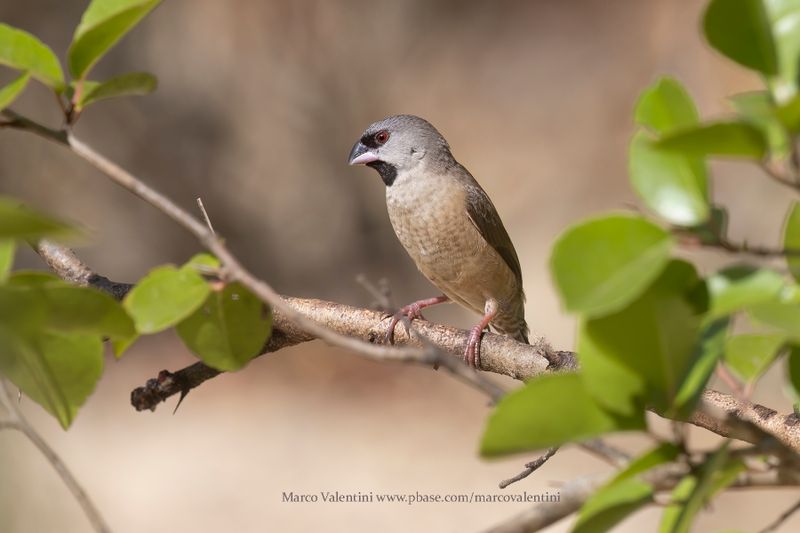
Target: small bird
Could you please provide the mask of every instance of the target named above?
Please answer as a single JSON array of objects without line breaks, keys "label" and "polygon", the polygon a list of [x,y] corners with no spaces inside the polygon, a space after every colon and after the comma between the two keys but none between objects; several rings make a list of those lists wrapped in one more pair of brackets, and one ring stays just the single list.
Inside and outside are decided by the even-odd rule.
[{"label": "small bird", "polygon": [[464,356],[465,362],[475,368],[480,367],[480,345],[482,332],[489,326],[516,340],[528,343],[528,328],[524,316],[524,296],[520,263],[512,242],[491,200],[467,169],[456,161],[446,140],[428,121],[414,115],[395,115],[371,124],[351,149],[349,165],[364,164],[376,170],[385,184],[388,213],[395,233],[422,273],[444,294],[438,297],[417,301],[403,307],[393,318],[387,331],[387,340],[391,342],[396,324],[404,315],[411,320],[422,317],[420,312],[423,308],[448,301],[454,301],[484,317],[472,328]]}]

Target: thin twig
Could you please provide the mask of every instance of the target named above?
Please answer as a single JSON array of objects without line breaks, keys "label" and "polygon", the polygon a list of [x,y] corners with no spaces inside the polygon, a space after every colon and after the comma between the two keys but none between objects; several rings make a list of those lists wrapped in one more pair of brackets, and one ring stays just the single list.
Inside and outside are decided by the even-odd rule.
[{"label": "thin twig", "polygon": [[776,520],[760,531],[760,533],[769,533],[775,531],[777,531],[779,527],[795,513],[800,510],[800,500],[791,507],[779,516]]},{"label": "thin twig", "polygon": [[201,197],[197,197],[196,201],[202,214],[208,228],[213,235],[217,235],[213,227],[209,216],[205,208]]},{"label": "thin twig", "polygon": [[786,169],[777,166],[775,162],[768,161],[764,161],[760,166],[770,178],[780,184],[796,191],[800,191],[800,183],[796,182],[796,177],[789,174]]},{"label": "thin twig", "polygon": [[7,388],[4,380],[0,377],[0,402],[5,406],[11,419],[1,424],[0,429],[4,427],[20,431],[40,452],[51,465],[61,478],[63,482],[81,507],[95,531],[99,533],[110,533],[111,529],[104,520],[99,510],[93,503],[86,492],[58,455],[29,423],[20,410]]},{"label": "thin twig", "polygon": [[529,476],[543,465],[560,449],[556,446],[547,449],[544,454],[533,461],[525,464],[525,469],[514,477],[504,480],[499,483],[499,488],[503,489],[514,483],[519,481]]}]

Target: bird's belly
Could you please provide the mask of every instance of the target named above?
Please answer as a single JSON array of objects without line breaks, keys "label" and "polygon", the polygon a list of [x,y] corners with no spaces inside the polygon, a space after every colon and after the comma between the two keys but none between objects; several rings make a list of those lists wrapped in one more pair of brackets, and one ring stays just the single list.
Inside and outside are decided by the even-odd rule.
[{"label": "bird's belly", "polygon": [[515,289],[509,285],[509,273],[502,270],[508,268],[480,235],[470,222],[463,207],[447,209],[442,204],[453,200],[452,197],[437,197],[433,192],[434,198],[428,197],[419,202],[393,202],[390,197],[388,203],[390,219],[399,239],[422,273],[448,297],[479,313],[483,313],[487,298],[494,298],[502,301]]}]

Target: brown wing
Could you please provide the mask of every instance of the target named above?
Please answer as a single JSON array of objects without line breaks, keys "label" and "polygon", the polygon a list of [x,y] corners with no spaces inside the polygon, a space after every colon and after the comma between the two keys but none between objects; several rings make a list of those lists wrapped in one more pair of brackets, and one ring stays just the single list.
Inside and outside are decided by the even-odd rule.
[{"label": "brown wing", "polygon": [[467,187],[466,204],[467,213],[472,223],[487,242],[495,249],[508,265],[521,287],[522,281],[521,269],[518,257],[510,238],[494,206],[486,193],[473,178]]}]

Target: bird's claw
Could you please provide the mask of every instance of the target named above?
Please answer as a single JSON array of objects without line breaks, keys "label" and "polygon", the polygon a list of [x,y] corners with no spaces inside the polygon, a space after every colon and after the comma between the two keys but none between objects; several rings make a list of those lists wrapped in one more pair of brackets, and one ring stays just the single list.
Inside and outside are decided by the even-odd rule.
[{"label": "bird's claw", "polygon": [[480,369],[480,352],[483,329],[479,324],[471,330],[464,356],[465,363],[472,368],[476,369]]},{"label": "bird's claw", "polygon": [[391,316],[392,319],[388,327],[384,339],[384,344],[394,345],[394,331],[398,323],[404,318],[408,318],[409,322],[418,319],[425,319],[421,312],[422,307],[416,302],[403,307],[396,313],[394,315],[387,315],[383,317],[385,319]]}]

